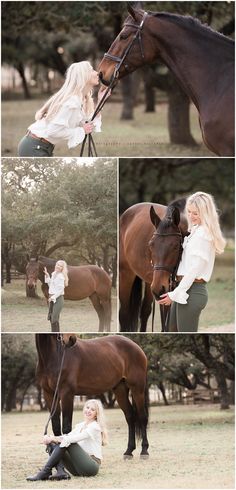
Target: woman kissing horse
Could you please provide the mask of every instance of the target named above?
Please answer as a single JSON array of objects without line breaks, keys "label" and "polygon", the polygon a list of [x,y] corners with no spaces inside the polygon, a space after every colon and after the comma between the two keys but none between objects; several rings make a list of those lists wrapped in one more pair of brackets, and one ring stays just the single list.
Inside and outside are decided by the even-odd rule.
[{"label": "woman kissing horse", "polygon": [[201,130],[204,143],[214,153],[221,156],[233,156],[235,136],[234,123],[234,93],[235,89],[234,78],[235,60],[234,41],[203,25],[197,20],[191,17],[165,13],[146,12],[128,7],[129,15],[125,22],[122,30],[112,44],[99,66],[100,79],[104,85],[109,85],[114,78],[120,79],[145,64],[151,64],[160,58],[173,74],[198,111]]},{"label": "woman kissing horse", "polygon": [[[141,348],[133,341],[123,336],[117,335],[111,335],[85,340],[78,339],[74,334],[36,334],[36,344],[38,356],[36,375],[37,382],[42,389],[47,407],[51,412],[63,351],[63,344],[67,346],[64,352],[64,360],[59,381],[57,402],[54,408],[51,420],[54,435],[71,432],[74,395],[85,395],[90,396],[99,395],[109,390],[113,390],[117,401],[125,416],[128,426],[128,445],[123,457],[132,457],[132,453],[136,446],[135,435],[142,437],[142,444],[141,457],[148,457],[147,427],[148,419],[147,359]],[[61,431],[60,414],[62,410],[62,433]],[[132,397],[132,404],[129,397],[129,393]]]},{"label": "woman kissing horse", "polygon": [[[146,331],[148,318],[151,312],[151,306],[154,298],[158,300],[163,293],[169,291],[170,279],[173,275],[180,259],[182,237],[187,231],[187,223],[186,219],[179,209],[183,210],[185,199],[174,202],[167,207],[159,204],[149,203],[141,203],[133,205],[122,214],[120,221],[119,278],[120,318],[120,331],[138,331],[139,315],[141,320],[140,331]],[[143,299],[142,296],[142,280],[145,285]]]},{"label": "woman kissing horse", "polygon": [[[88,297],[92,303],[96,311],[99,318],[99,331],[110,331],[111,315],[111,280],[108,274],[101,268],[95,265],[88,265],[84,266],[68,266],[68,276],[69,280],[68,287],[65,288],[65,300],[81,300]],[[36,288],[37,279],[41,280],[43,294],[48,300],[48,286],[45,282],[44,268],[46,267],[49,273],[51,274],[55,268],[56,260],[41,256],[39,257],[30,259],[26,267],[26,276],[27,286],[30,288]]]}]

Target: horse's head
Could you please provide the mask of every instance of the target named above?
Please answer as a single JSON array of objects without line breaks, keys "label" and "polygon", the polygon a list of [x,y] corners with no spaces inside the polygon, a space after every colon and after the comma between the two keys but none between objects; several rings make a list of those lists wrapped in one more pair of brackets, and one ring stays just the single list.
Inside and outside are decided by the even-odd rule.
[{"label": "horse's head", "polygon": [[151,54],[150,45],[148,42],[146,30],[147,17],[148,17],[147,13],[142,10],[136,10],[129,6],[128,11],[130,15],[126,19],[123,28],[114,41],[102,60],[98,68],[100,80],[103,84],[108,86],[114,77],[121,78],[130,73],[131,73],[144,64],[148,63],[152,63],[154,59]]},{"label": "horse's head", "polygon": [[71,333],[67,334],[61,334],[62,343],[67,347],[71,347],[76,343],[77,339],[76,335]]},{"label": "horse's head", "polygon": [[151,260],[153,267],[153,279],[151,285],[151,290],[155,298],[156,299],[160,299],[160,295],[169,291],[169,284],[171,275],[176,271],[176,268],[180,259],[182,250],[182,235],[179,227],[180,219],[180,213],[178,208],[170,205],[167,209],[167,213],[162,221],[154,210],[152,205],[150,209],[150,217],[152,222],[156,229],[149,243],[149,247],[151,256]]},{"label": "horse's head", "polygon": [[28,288],[30,289],[34,289],[36,288],[39,271],[39,262],[37,257],[35,258],[30,258],[26,266],[26,283]]}]

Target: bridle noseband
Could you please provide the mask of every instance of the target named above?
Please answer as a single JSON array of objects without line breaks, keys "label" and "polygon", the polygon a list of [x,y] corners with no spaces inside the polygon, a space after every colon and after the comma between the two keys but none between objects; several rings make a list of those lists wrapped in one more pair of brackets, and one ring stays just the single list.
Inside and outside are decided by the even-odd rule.
[{"label": "bridle noseband", "polygon": [[104,54],[104,58],[110,59],[111,60],[117,63],[113,74],[113,80],[118,77],[119,71],[125,60],[133,45],[137,38],[139,43],[141,55],[144,60],[144,53],[142,41],[141,36],[141,32],[145,21],[148,14],[147,12],[144,12],[144,14],[140,24],[126,23],[125,22],[124,27],[131,27],[136,29],[136,31],[132,39],[121,57],[113,55],[109,53],[108,52]]}]

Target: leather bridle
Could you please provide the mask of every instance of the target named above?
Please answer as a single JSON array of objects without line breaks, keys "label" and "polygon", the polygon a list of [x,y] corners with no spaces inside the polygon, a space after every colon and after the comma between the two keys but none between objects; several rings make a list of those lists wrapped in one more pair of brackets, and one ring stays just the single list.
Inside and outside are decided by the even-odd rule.
[{"label": "leather bridle", "polygon": [[[132,27],[136,29],[134,36],[125,50],[124,54],[120,57],[112,55],[109,53],[105,53],[104,57],[113,61],[117,63],[114,70],[111,80],[101,100],[97,106],[91,119],[92,122],[98,114],[102,109],[106,101],[107,95],[109,91],[113,89],[119,74],[119,70],[123,64],[135,41],[138,39],[139,44],[142,58],[144,58],[144,53],[141,36],[141,32],[146,18],[149,13],[145,12],[140,23],[141,24],[125,23],[123,27],[127,26]],[[90,134],[86,134],[81,147],[80,157],[82,157],[84,153],[86,142],[88,139],[88,157],[92,157],[97,156],[96,146],[91,133]],[[128,68],[128,65],[125,67]]]},{"label": "leather bridle", "polygon": [[[133,37],[121,57],[113,55],[108,52],[104,54],[104,58],[110,59],[111,60],[117,63],[113,74],[112,79],[113,81],[118,76],[120,68],[124,63],[130,51],[136,40],[137,38],[138,40],[142,59],[144,59],[144,53],[142,41],[141,34],[144,24],[145,21],[148,14],[147,12],[144,12],[144,14],[140,23],[141,24],[136,24],[128,22],[124,24],[124,27],[131,27],[135,29],[136,29],[136,31],[133,36]],[[128,65],[126,65],[125,68],[128,68]]]},{"label": "leather bridle", "polygon": [[[157,230],[154,234],[154,236],[160,236],[164,237],[169,236],[177,236],[180,238],[179,243],[179,249],[178,258],[176,264],[169,265],[165,265],[153,264],[153,270],[155,271],[162,270],[166,271],[170,273],[169,280],[169,291],[173,291],[175,287],[176,283],[176,276],[182,254],[182,250],[183,236],[181,232],[165,233],[159,233]],[[162,332],[168,332],[168,327],[170,311],[170,306],[160,305],[161,313],[161,318]],[[152,329],[152,333],[154,331],[154,327],[155,305],[155,297],[153,300]]]}]

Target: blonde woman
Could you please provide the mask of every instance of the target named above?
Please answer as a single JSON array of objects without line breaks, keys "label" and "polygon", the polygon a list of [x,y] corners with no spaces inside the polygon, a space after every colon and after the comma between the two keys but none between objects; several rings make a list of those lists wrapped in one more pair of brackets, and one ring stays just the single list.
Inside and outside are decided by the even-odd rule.
[{"label": "blonde woman", "polygon": [[220,228],[218,215],[215,203],[213,197],[209,194],[202,192],[196,192],[187,199],[186,210],[190,234],[184,240],[182,257],[177,272],[177,277],[178,285],[174,291],[162,295],[159,304],[166,305],[171,305],[169,328],[170,331],[188,332],[197,332],[200,314],[207,304],[208,296],[206,284],[210,280],[212,273],[216,254],[223,254],[226,243]]},{"label": "blonde woman", "polygon": [[55,269],[51,276],[51,278],[45,266],[44,271],[45,278],[44,276],[45,283],[49,285],[49,308],[48,319],[51,323],[51,328],[52,332],[59,332],[59,317],[64,304],[64,290],[68,285],[68,276],[67,265],[65,261],[60,260],[55,263]]},{"label": "blonde woman", "polygon": [[[36,113],[35,117],[36,121],[28,127],[28,132],[19,143],[18,150],[19,157],[49,157],[53,155],[54,146],[62,141],[66,141],[69,149],[75,147],[83,142],[86,134],[101,131],[101,114],[97,115],[93,122],[87,122],[92,117],[94,110],[94,104],[92,96],[93,88],[99,84],[99,76],[88,61],[73,63],[67,70],[65,81],[61,89],[48,100]],[[98,104],[104,94],[105,87],[99,90],[98,99]],[[107,96],[111,95],[108,92]]]},{"label": "blonde woman", "polygon": [[102,446],[106,445],[108,441],[107,432],[104,415],[104,411],[100,401],[96,399],[90,399],[85,404],[83,411],[83,422],[79,423],[75,427],[70,433],[59,436],[44,436],[43,443],[47,445],[50,456],[45,466],[34,476],[26,478],[29,481],[48,480],[70,479],[70,475],[65,472],[52,477],[52,468],[58,466],[58,464],[64,465],[67,470],[74,476],[94,476],[98,473],[102,458]]}]

